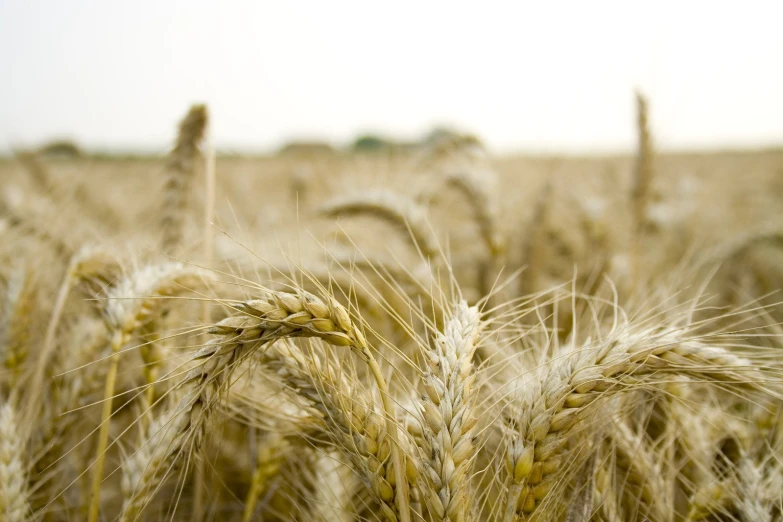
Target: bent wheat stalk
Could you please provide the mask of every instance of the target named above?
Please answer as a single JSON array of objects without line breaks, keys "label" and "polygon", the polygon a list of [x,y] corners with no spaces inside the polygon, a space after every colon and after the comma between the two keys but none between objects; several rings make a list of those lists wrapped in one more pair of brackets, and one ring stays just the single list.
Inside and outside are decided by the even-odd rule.
[{"label": "bent wheat stalk", "polygon": [[374,216],[408,232],[414,244],[414,248],[420,249],[424,258],[434,262],[439,262],[440,256],[437,239],[434,235],[430,226],[426,210],[412,198],[387,190],[376,190],[353,195],[341,196],[327,202],[320,208],[319,212],[324,215],[335,217],[355,215],[363,215]]},{"label": "bent wheat stalk", "polygon": [[505,241],[498,228],[499,214],[496,202],[493,198],[486,183],[482,182],[477,176],[465,171],[461,171],[448,175],[446,180],[448,185],[456,188],[464,195],[473,209],[474,218],[479,227],[481,236],[490,255],[494,259],[502,258],[505,251]]}]

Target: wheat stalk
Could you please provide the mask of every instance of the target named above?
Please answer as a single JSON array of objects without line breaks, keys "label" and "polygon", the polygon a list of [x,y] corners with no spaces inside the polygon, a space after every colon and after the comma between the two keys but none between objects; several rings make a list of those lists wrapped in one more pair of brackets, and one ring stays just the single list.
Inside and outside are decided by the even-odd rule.
[{"label": "wheat stalk", "polygon": [[648,224],[648,209],[652,193],[652,186],[654,174],[653,163],[653,148],[651,134],[649,128],[647,99],[638,91],[636,95],[637,115],[638,147],[636,165],[631,192],[633,236],[631,240],[631,281],[637,281],[640,275],[642,239]]}]

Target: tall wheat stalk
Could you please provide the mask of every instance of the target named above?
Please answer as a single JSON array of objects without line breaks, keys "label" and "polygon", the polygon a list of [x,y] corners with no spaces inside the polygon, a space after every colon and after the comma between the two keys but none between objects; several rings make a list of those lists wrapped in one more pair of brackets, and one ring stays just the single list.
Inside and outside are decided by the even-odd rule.
[{"label": "tall wheat stalk", "polygon": [[643,239],[648,225],[648,210],[651,197],[654,174],[653,158],[654,154],[652,139],[649,127],[648,110],[648,104],[646,98],[638,91],[636,97],[638,145],[636,162],[631,193],[632,215],[631,262],[631,283],[635,285],[641,275]]}]

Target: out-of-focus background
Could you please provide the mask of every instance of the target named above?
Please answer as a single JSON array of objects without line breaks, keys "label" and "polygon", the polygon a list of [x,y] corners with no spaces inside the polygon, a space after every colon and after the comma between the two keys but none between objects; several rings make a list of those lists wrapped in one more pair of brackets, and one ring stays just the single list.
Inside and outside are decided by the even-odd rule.
[{"label": "out-of-focus background", "polygon": [[776,1],[751,1],[742,5],[701,1],[624,2],[619,0],[532,2],[398,2],[386,6],[358,1],[143,1],[133,2],[3,0],[0,4],[0,149],[29,147],[57,137],[73,139],[88,150],[165,153],[173,127],[192,101],[207,102],[212,114],[214,140],[219,152],[272,152],[290,140],[324,141],[338,147],[350,144],[359,134],[374,133],[405,142],[419,139],[436,126],[450,126],[478,135],[493,152],[630,152],[635,144],[633,92],[639,88],[652,101],[651,124],[662,149],[767,147],[783,143],[783,70],[778,66],[783,40],[779,25],[783,9]]}]

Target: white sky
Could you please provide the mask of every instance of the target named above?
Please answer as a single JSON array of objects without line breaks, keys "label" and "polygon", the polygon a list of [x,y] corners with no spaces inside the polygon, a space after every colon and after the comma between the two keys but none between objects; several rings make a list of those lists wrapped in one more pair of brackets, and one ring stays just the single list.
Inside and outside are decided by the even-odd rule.
[{"label": "white sky", "polygon": [[413,139],[440,122],[478,133],[494,150],[610,150],[631,147],[634,141],[633,89],[638,86],[650,96],[654,134],[660,146],[674,147],[758,146],[783,143],[783,1],[686,1],[638,2],[617,0],[466,2],[425,0],[385,2],[326,0],[317,1],[89,0],[0,0],[0,149],[33,144],[52,137],[69,136],[90,147],[167,149],[177,122],[194,100],[208,102],[213,117],[215,142],[221,149],[266,149],[296,137],[325,138],[339,144],[364,131],[378,131]]}]

